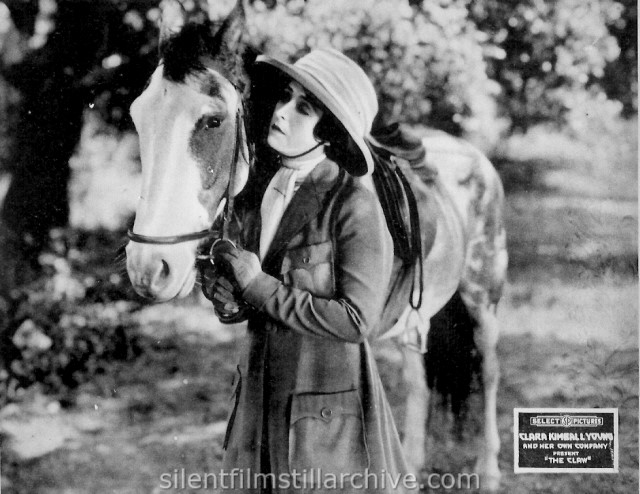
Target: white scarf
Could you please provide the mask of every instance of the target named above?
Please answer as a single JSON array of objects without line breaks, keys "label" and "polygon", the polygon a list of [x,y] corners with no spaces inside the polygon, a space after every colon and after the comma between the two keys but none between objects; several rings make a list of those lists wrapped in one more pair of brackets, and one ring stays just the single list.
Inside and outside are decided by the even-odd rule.
[{"label": "white scarf", "polygon": [[261,227],[259,251],[261,262],[265,258],[283,216],[284,212],[302,183],[315,167],[327,157],[324,153],[320,156],[307,160],[290,161],[280,167],[270,182],[265,192],[261,205]]}]

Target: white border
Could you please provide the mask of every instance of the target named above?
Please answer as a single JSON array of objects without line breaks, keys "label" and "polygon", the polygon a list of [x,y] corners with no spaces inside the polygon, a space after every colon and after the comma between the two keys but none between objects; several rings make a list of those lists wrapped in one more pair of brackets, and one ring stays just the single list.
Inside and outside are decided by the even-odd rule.
[{"label": "white border", "polygon": [[[513,408],[513,429],[514,473],[518,474],[529,473],[619,473],[619,445],[618,422],[618,408]],[[543,468],[519,467],[519,458],[518,439],[519,427],[518,412],[529,413],[552,413],[556,414],[575,413],[613,413],[614,417],[614,463],[613,468],[579,468],[581,467],[567,468],[562,467],[556,468]]]}]

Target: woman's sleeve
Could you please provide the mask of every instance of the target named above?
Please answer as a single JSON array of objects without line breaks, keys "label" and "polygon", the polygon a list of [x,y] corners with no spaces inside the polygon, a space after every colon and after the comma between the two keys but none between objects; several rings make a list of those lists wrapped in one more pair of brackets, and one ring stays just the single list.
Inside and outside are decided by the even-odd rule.
[{"label": "woman's sleeve", "polygon": [[361,187],[354,187],[343,202],[337,215],[335,227],[335,245],[334,262],[336,289],[334,297],[330,299],[316,296],[306,290],[285,285],[277,279],[265,273],[261,273],[248,285],[243,294],[244,299],[255,308],[296,332],[357,343],[362,341],[380,320],[390,279],[393,256],[393,245],[379,203],[371,192]]}]

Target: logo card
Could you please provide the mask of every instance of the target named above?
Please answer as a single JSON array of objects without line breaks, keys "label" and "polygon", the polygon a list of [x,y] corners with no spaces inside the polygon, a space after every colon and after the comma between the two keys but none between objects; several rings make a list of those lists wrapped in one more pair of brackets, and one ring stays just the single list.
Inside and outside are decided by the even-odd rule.
[{"label": "logo card", "polygon": [[521,473],[618,473],[618,409],[586,408],[572,409],[550,408],[515,408],[514,413],[514,473]]}]

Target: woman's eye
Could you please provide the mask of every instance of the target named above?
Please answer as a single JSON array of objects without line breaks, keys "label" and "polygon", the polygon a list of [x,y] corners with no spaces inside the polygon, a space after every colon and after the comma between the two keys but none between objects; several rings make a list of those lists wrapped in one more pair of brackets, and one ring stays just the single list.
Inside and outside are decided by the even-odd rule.
[{"label": "woman's eye", "polygon": [[221,124],[221,119],[218,117],[210,116],[205,118],[203,122],[203,128],[206,129],[211,129],[218,128]]},{"label": "woman's eye", "polygon": [[304,103],[297,105],[297,109],[301,114],[305,115],[309,115],[310,113],[310,109],[308,105]]}]

